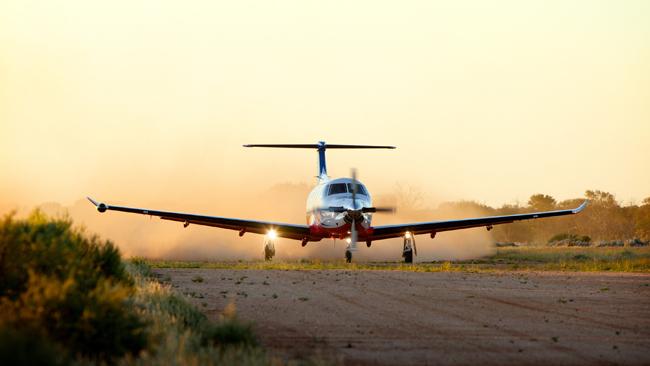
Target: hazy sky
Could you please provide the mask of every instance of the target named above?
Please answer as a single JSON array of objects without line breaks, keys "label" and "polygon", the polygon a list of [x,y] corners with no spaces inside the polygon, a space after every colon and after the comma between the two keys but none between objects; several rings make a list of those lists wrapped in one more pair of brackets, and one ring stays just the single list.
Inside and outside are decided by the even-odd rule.
[{"label": "hazy sky", "polygon": [[331,175],[348,175],[350,167],[358,167],[360,177],[373,192],[388,192],[397,181],[418,187],[433,200],[473,199],[493,205],[525,200],[538,191],[561,199],[580,197],[586,189],[608,190],[625,202],[650,196],[650,1],[362,1],[47,1],[5,0],[0,3],[0,210],[52,201],[70,204],[90,193],[107,201],[136,205],[167,204],[164,208],[192,210],[206,202],[229,202],[281,182],[311,182],[316,172],[316,152],[243,149],[244,143],[312,143],[322,139],[334,143],[394,144],[397,151],[332,151],[327,155]]}]

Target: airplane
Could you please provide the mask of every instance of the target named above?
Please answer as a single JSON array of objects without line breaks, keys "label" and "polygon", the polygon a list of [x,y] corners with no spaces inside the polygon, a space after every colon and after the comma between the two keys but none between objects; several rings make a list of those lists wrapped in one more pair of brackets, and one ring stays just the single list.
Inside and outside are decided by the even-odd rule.
[{"label": "airplane", "polygon": [[331,179],[327,173],[325,153],[327,149],[396,149],[392,146],[327,144],[321,141],[316,144],[251,144],[242,146],[249,148],[270,148],[315,149],[318,153],[318,168],[317,183],[307,197],[306,211],[307,221],[306,225],[213,216],[110,205],[87,197],[100,213],[111,210],[159,217],[164,220],[182,222],[185,228],[191,224],[208,226],[238,231],[240,237],[247,233],[264,234],[264,260],[271,260],[275,254],[275,243],[278,237],[301,241],[303,248],[310,242],[318,242],[324,239],[343,239],[347,241],[345,258],[348,263],[352,261],[352,254],[356,251],[358,241],[365,242],[369,248],[374,241],[392,238],[403,238],[402,256],[406,263],[413,263],[413,255],[418,255],[414,236],[426,234],[433,238],[440,232],[479,227],[484,227],[489,231],[496,225],[518,221],[576,214],[584,210],[589,201],[584,201],[578,208],[571,209],[548,211],[520,214],[398,224],[373,226],[371,222],[373,213],[394,212],[392,207],[373,207],[370,193],[356,177],[356,171],[352,170],[352,178],[343,178]]}]

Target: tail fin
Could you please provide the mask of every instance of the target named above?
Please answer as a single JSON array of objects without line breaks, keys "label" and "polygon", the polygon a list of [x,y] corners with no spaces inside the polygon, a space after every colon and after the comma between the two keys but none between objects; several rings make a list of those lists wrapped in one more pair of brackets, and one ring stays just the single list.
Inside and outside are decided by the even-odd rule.
[{"label": "tail fin", "polygon": [[256,147],[279,148],[294,148],[313,149],[317,149],[319,154],[319,165],[318,178],[323,179],[327,178],[327,171],[325,155],[326,149],[395,149],[395,146],[358,145],[331,144],[327,144],[323,141],[321,141],[317,144],[254,144],[242,145],[245,147]]}]

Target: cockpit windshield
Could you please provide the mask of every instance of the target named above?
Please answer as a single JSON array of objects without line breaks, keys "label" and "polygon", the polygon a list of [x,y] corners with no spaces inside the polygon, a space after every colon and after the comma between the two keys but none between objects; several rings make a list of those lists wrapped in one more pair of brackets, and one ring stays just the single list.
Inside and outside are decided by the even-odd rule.
[{"label": "cockpit windshield", "polygon": [[[328,197],[330,195],[345,193],[352,193],[354,188],[352,183],[334,183],[329,186],[327,193]],[[357,194],[367,196],[367,192],[364,186],[360,184],[357,184]]]},{"label": "cockpit windshield", "polygon": [[[367,192],[364,186],[360,184],[357,184],[357,191],[356,193],[360,195],[367,195]],[[348,189],[349,192],[353,192],[353,184],[351,183],[347,183]]]},{"label": "cockpit windshield", "polygon": [[345,183],[338,183],[336,184],[332,184],[329,186],[328,195],[338,194],[343,193],[347,193],[347,188]]}]

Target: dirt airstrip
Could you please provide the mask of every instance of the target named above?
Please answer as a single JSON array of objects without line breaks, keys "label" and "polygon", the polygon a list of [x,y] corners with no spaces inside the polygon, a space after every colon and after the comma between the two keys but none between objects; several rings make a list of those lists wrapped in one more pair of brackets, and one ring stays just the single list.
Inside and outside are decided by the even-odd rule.
[{"label": "dirt airstrip", "polygon": [[650,274],[536,272],[468,273],[460,272],[425,273],[392,271],[311,270],[307,271],[187,269],[156,269],[159,278],[170,282],[179,292],[184,293],[211,318],[217,319],[226,305],[234,301],[239,318],[253,322],[263,344],[277,357],[304,358],[316,357],[343,364],[432,364],[449,365],[470,364],[493,365],[581,365],[650,364]]}]

